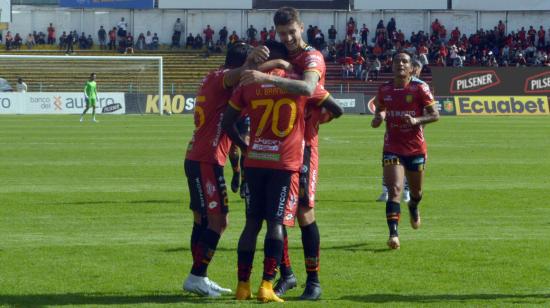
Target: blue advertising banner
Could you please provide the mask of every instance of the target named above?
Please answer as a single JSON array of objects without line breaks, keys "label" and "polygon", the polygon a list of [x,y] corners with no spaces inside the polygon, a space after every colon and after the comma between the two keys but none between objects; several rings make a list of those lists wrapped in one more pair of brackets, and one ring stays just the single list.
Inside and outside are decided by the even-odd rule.
[{"label": "blue advertising banner", "polygon": [[85,8],[108,8],[131,9],[150,9],[154,8],[154,0],[59,0],[59,7]]}]

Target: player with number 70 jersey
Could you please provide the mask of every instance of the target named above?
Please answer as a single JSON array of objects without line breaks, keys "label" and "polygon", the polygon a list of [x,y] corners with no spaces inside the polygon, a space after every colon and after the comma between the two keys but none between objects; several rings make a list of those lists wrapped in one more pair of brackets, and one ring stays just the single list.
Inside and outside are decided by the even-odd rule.
[{"label": "player with number 70 jersey", "polygon": [[[250,136],[250,143],[248,147],[244,167],[250,167],[286,170],[296,172],[300,170],[303,156],[304,140],[304,111],[307,104],[321,105],[330,94],[322,86],[318,86],[313,97],[307,97],[289,93],[282,89],[270,84],[251,84],[235,90],[229,102],[230,106],[237,110],[246,110],[251,119]],[[277,69],[270,72],[281,77],[286,77],[286,72]]]}]

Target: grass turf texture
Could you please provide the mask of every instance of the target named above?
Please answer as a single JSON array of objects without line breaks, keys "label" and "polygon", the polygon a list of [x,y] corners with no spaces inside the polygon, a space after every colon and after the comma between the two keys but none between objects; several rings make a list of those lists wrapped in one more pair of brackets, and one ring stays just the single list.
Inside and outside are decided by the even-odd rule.
[{"label": "grass turf texture", "polygon": [[[424,200],[421,205],[423,227],[415,232],[409,227],[406,206],[400,227],[401,251],[389,251],[386,247],[387,233],[384,204],[374,202],[381,189],[381,170],[380,163],[383,129],[370,129],[368,116],[346,116],[321,128],[321,161],[317,215],[322,239],[321,274],[323,306],[390,305],[465,305],[486,306],[550,304],[550,227],[549,184],[550,122],[548,117],[446,117],[426,128],[429,154]],[[0,121],[0,305],[14,306],[82,305],[185,305],[189,304],[256,305],[254,301],[239,304],[228,295],[216,300],[181,293],[181,284],[190,269],[189,237],[192,221],[183,169],[184,152],[192,131],[192,118],[188,116],[99,116],[100,123],[78,123],[78,116],[1,116]],[[230,226],[223,236],[208,275],[223,286],[236,288],[236,244],[244,222],[243,201],[230,192]],[[290,231],[291,258],[301,286],[305,280],[299,228]],[[262,270],[263,242],[260,238],[252,280],[253,292],[257,290]],[[285,297],[291,306],[314,305],[296,301],[302,290],[299,286]],[[231,179],[226,167],[226,179]]]}]

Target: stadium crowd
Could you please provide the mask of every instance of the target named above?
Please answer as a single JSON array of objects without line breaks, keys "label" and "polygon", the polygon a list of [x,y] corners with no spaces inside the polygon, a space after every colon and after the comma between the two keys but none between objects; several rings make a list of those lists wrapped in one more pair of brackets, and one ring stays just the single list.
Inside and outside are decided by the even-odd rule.
[{"label": "stadium crowd", "polygon": [[[342,77],[349,78],[376,77],[380,71],[390,71],[392,55],[401,50],[410,51],[425,67],[429,65],[442,66],[550,66],[550,39],[546,40],[547,32],[542,25],[537,29],[531,26],[507,32],[505,24],[501,21],[491,29],[480,29],[475,33],[468,36],[457,27],[449,31],[437,18],[432,22],[430,34],[423,31],[412,32],[408,37],[398,26],[394,17],[386,23],[381,19],[373,32],[364,24],[360,25],[350,16],[345,29],[345,39],[340,41],[336,39],[338,31],[333,25],[327,30],[328,40],[322,30],[317,26],[309,25],[306,31],[307,43],[321,51],[327,61],[342,63]],[[208,25],[201,33],[189,33],[182,43],[182,35],[186,29],[178,17],[173,26],[170,48],[205,49],[210,52],[222,52],[229,46],[239,40],[244,40],[254,47],[268,40],[275,40],[275,29],[263,27],[259,32],[252,24],[246,31],[246,37],[242,38],[234,31],[230,33],[226,26],[217,31],[217,40],[214,39],[217,30]],[[14,36],[9,30],[0,40],[5,46],[6,50],[19,50],[24,44],[29,50],[38,45],[53,45],[57,42],[60,49],[70,53],[76,44],[80,49],[92,49],[95,43],[92,35],[83,32],[79,35],[75,30],[63,33],[56,39],[56,28],[50,23],[45,32],[35,31],[24,38],[17,32]],[[119,22],[108,31],[102,25],[97,33],[98,47],[102,50],[113,50],[125,53],[135,50],[158,50],[161,44],[158,34],[150,31],[138,35],[137,39],[127,30],[128,25],[123,17]]]}]

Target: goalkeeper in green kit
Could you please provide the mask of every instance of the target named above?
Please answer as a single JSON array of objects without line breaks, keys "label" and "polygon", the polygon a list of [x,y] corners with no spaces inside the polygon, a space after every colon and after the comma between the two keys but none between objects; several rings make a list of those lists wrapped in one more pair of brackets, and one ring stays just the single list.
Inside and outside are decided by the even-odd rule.
[{"label": "goalkeeper in green kit", "polygon": [[83,112],[80,118],[80,122],[83,122],[84,118],[84,116],[90,107],[92,107],[92,121],[94,122],[98,122],[95,117],[95,112],[97,97],[97,92],[96,77],[96,73],[91,73],[90,76],[89,80],[86,82],[84,90],[84,94],[86,99],[86,107]]}]

